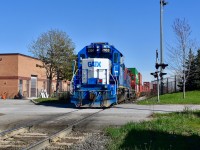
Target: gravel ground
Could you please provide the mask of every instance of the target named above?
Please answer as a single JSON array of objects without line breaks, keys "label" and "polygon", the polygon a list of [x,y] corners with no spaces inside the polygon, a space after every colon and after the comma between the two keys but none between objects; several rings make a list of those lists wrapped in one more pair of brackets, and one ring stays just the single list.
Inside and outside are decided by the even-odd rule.
[{"label": "gravel ground", "polygon": [[97,133],[91,133],[87,134],[90,135],[82,142],[75,144],[71,147],[68,149],[77,150],[98,150],[96,149],[101,150],[105,150],[106,148],[106,146],[110,140],[109,137],[104,134],[105,133],[99,132],[95,132]]}]

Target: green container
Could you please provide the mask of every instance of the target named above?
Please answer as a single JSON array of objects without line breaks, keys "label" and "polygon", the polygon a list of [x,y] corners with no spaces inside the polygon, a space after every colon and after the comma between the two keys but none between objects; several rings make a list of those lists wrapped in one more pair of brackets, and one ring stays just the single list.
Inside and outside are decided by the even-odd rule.
[{"label": "green container", "polygon": [[131,72],[136,78],[136,83],[138,86],[139,82],[139,77],[138,72],[136,68],[128,68]]}]

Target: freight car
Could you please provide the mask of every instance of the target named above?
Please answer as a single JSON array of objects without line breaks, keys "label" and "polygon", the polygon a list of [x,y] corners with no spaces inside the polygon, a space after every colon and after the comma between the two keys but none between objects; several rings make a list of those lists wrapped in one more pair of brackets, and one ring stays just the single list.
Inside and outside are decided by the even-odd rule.
[{"label": "freight car", "polygon": [[73,67],[77,66],[77,70],[74,69],[73,73],[74,74],[72,79],[71,86],[71,103],[74,103],[78,107],[84,107],[82,106],[91,107],[108,107],[114,104],[124,101],[132,96],[130,71],[125,67],[123,54],[112,45],[108,43],[104,42],[105,43],[91,43],[90,45],[86,46],[80,51],[79,51],[77,59],[77,64]]},{"label": "freight car", "polygon": [[138,72],[139,71],[135,68],[128,68],[130,72],[131,79],[131,83],[132,93],[134,93],[134,97],[137,98],[139,97],[141,92],[142,92],[142,74]]}]

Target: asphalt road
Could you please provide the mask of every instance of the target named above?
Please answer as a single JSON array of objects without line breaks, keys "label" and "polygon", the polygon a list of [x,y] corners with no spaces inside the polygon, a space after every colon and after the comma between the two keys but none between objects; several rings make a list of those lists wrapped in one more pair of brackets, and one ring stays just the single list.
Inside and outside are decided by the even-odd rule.
[{"label": "asphalt road", "polygon": [[[150,115],[155,112],[166,113],[177,111],[181,111],[186,108],[195,110],[200,109],[200,105],[146,105],[126,104],[120,104],[108,109],[95,116],[83,125],[85,126],[84,130],[96,129],[100,129],[106,126],[114,125],[115,126],[126,124],[128,122],[136,122],[150,119]],[[20,124],[20,123],[24,123],[39,119],[46,117],[67,113],[71,111],[76,110],[76,108],[74,108],[69,105],[36,105],[29,100],[4,100],[0,99],[0,131],[8,129]],[[94,109],[83,109],[85,110],[77,113],[81,113],[80,116],[84,113],[89,113],[94,112]]]}]

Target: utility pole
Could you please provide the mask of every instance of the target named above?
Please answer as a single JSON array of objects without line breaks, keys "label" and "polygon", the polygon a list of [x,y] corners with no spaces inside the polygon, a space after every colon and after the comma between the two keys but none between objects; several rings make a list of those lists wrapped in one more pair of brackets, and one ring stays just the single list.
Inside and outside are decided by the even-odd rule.
[{"label": "utility pole", "polygon": [[[167,2],[164,1],[166,0],[160,0],[160,64],[163,64],[164,63],[163,58],[163,50],[164,52],[163,47],[163,8],[166,4],[167,6]],[[163,94],[163,83],[164,85],[163,81],[163,77],[161,77],[161,94]],[[161,66],[160,71],[161,75],[162,74],[163,70]]]}]

